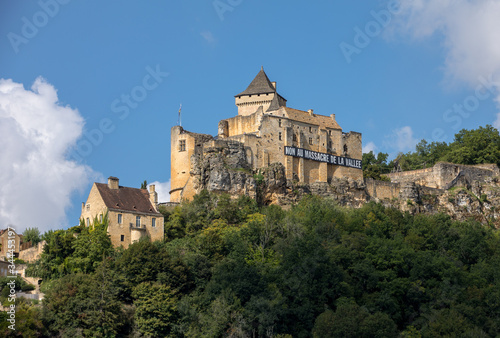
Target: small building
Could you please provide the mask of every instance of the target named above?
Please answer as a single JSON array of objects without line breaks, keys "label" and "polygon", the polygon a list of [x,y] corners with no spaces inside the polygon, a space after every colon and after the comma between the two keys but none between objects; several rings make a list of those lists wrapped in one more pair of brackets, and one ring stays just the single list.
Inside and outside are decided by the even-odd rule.
[{"label": "small building", "polygon": [[15,258],[19,257],[20,248],[22,240],[22,235],[18,235],[13,228],[9,228],[0,230],[0,259],[4,259],[11,258],[7,255],[9,251],[9,241],[11,241],[10,244],[13,245],[13,253]]},{"label": "small building", "polygon": [[96,218],[101,221],[107,212],[109,221],[108,230],[112,244],[116,247],[122,246],[126,248],[132,243],[143,237],[149,237],[152,241],[164,239],[164,217],[158,210],[158,199],[154,184],[150,185],[149,192],[145,189],[141,189],[119,186],[119,179],[115,177],[108,177],[108,184],[98,183],[93,184],[86,203],[82,203],[82,208],[81,217],[84,221],[86,226],[91,226]]},{"label": "small building", "polygon": [[275,163],[282,163],[285,168],[286,180],[308,184],[319,182],[331,182],[333,178],[347,177],[357,181],[363,181],[362,166],[362,135],[357,132],[344,132],[338,124],[335,113],[328,116],[317,114],[311,109],[304,111],[288,107],[286,99],[278,93],[276,82],[271,82],[262,68],[246,89],[234,97],[237,108],[237,115],[220,121],[218,125],[218,134],[215,138],[209,135],[199,134],[187,131],[180,126],[174,126],[171,130],[171,182],[170,201],[179,202],[183,199],[191,199],[197,190],[192,174],[192,155],[203,154],[204,149],[224,144],[216,141],[236,142],[245,146],[247,166],[255,171]]}]

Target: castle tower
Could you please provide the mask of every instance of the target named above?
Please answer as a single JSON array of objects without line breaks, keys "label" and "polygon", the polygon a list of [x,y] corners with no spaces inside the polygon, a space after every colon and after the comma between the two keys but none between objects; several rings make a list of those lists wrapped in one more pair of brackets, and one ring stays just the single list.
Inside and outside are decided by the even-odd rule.
[{"label": "castle tower", "polygon": [[255,113],[258,108],[262,105],[264,112],[265,112],[272,108],[271,110],[275,110],[280,107],[286,107],[287,100],[277,93],[276,82],[271,82],[262,68],[244,92],[235,95],[235,103],[238,108],[238,115],[246,116]]}]

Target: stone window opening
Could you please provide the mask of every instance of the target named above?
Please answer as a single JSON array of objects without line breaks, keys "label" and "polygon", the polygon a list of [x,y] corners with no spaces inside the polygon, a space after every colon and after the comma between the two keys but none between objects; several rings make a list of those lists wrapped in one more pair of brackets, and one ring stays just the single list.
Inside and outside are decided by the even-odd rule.
[{"label": "stone window opening", "polygon": [[278,121],[279,127],[282,127],[282,121],[280,118]]},{"label": "stone window opening", "polygon": [[282,134],[280,131],[278,136],[280,141],[282,140]]},{"label": "stone window opening", "polygon": [[313,140],[312,137],[309,137],[309,144],[312,145],[313,144]]},{"label": "stone window opening", "polygon": [[90,209],[90,204],[87,204],[86,206],[86,210],[89,211]]},{"label": "stone window opening", "polygon": [[87,227],[91,226],[90,225],[90,218],[87,218]]},{"label": "stone window opening", "polygon": [[344,143],[343,150],[344,150],[344,154],[347,154],[348,150],[348,146],[345,144]]},{"label": "stone window opening", "polygon": [[100,213],[99,218],[100,223],[104,222],[103,221],[103,215],[101,214]]},{"label": "stone window opening", "polygon": [[186,141],[184,140],[180,140],[179,143],[179,152],[182,152],[186,150]]},{"label": "stone window opening", "polygon": [[295,134],[293,134],[293,141],[295,141],[296,143],[297,139],[297,135]]},{"label": "stone window opening", "polygon": [[152,227],[155,228],[156,226],[156,218],[152,218]]},{"label": "stone window opening", "polygon": [[309,132],[312,133],[312,127],[309,127]]},{"label": "stone window opening", "polygon": [[117,218],[118,221],[118,224],[122,224],[122,214],[118,214],[117,216],[118,220]]},{"label": "stone window opening", "polygon": [[123,242],[124,240],[124,235],[121,235],[120,237],[120,241]]},{"label": "stone window opening", "polygon": [[140,216],[136,216],[136,227],[139,228],[141,227],[141,218]]}]

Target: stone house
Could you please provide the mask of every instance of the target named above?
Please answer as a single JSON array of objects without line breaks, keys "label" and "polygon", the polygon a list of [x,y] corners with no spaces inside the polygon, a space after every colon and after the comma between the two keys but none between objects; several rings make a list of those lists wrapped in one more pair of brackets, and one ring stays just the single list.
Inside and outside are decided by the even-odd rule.
[{"label": "stone house", "polygon": [[100,221],[107,212],[109,221],[108,230],[112,244],[116,247],[122,246],[126,248],[132,243],[145,236],[149,237],[152,241],[164,239],[164,218],[162,214],[158,212],[158,200],[154,185],[150,185],[149,193],[147,189],[141,189],[119,186],[119,179],[115,177],[108,177],[108,184],[98,183],[93,184],[86,203],[82,203],[82,208],[81,217],[84,221],[86,226],[91,226],[96,216]]},{"label": "stone house", "polygon": [[198,192],[195,181],[192,176],[193,155],[203,156],[205,148],[222,147],[229,142],[241,144],[245,147],[247,165],[254,171],[267,167],[273,163],[282,163],[285,167],[286,180],[309,184],[317,182],[330,182],[334,178],[350,178],[357,181],[364,180],[361,168],[362,148],[362,138],[360,133],[354,132],[345,133],[337,122],[335,114],[328,116],[317,114],[311,109],[304,111],[287,107],[287,100],[277,92],[276,82],[271,82],[262,68],[245,91],[235,95],[235,103],[238,109],[237,116],[222,120],[218,125],[218,133],[217,137],[185,131],[181,126],[176,126],[171,129],[171,181],[170,202],[179,202],[183,199],[190,199]]},{"label": "stone house", "polygon": [[13,228],[9,229],[4,229],[0,230],[0,259],[6,259],[9,248],[8,249],[9,244],[9,240],[14,242],[10,243],[14,245],[14,257],[18,258],[22,241],[22,235],[18,235]]}]

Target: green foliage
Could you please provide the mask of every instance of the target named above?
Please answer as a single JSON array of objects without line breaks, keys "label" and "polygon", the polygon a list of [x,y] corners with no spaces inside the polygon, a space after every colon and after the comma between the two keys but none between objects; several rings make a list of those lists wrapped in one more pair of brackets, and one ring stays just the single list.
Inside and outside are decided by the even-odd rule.
[{"label": "green foliage", "polygon": [[[340,208],[333,200],[308,195],[286,212],[277,206],[257,207],[255,202],[244,198],[235,200],[203,191],[192,202],[184,203],[170,212],[167,221],[170,237],[164,242],[139,241],[124,249],[108,252],[105,239],[99,236],[99,227],[81,229],[78,236],[64,232],[47,235],[51,245],[43,255],[39,268],[55,269],[44,273],[51,278],[41,285],[47,296],[38,315],[49,331],[46,336],[153,336],[219,337],[223,336],[294,337],[397,337],[432,337],[437,336],[495,337],[500,331],[500,233],[473,221],[455,222],[446,214],[412,215],[372,202],[358,209]],[[55,263],[44,261],[52,257]]]},{"label": "green foliage", "polygon": [[94,274],[84,274],[80,273],[67,275],[56,281],[45,295],[43,303],[43,319],[54,336],[59,334],[65,336],[78,335],[97,337],[112,337],[124,332],[126,328],[126,318],[123,306],[118,299],[118,293],[116,273],[112,270],[108,264],[102,264]]},{"label": "green foliage", "polygon": [[177,314],[176,309],[177,298],[169,286],[156,283],[144,282],[135,287],[132,295],[134,299],[134,304],[136,308],[135,315],[135,322],[139,331],[143,336],[150,337],[166,337],[171,333],[175,323]]},{"label": "green foliage", "polygon": [[492,163],[500,165],[500,135],[497,129],[487,124],[486,127],[480,127],[474,130],[469,130],[463,129],[456,134],[453,142],[448,144],[444,142],[435,142],[429,143],[425,140],[421,140],[416,146],[415,151],[403,154],[400,160],[401,167],[404,171],[409,170],[421,169],[425,167],[430,167],[439,161],[451,162],[451,163],[471,165],[475,164]]},{"label": "green foliage", "polygon": [[108,223],[109,223],[107,213],[100,222],[96,216],[91,227],[75,227],[67,230],[49,231],[42,236],[46,242],[41,258],[33,264],[30,264],[26,272],[27,276],[34,276],[46,279],[58,278],[70,273],[82,272],[87,273],[93,272],[99,265],[102,260],[106,257],[112,256],[114,252],[107,230]]},{"label": "green foliage", "polygon": [[391,166],[387,163],[388,153],[378,153],[376,158],[372,150],[368,153],[362,153],[362,164],[363,176],[366,178],[372,178],[378,180],[389,181],[389,177],[382,175],[391,172]]},{"label": "green foliage", "polygon": [[147,180],[144,180],[141,184],[141,189],[147,189],[147,184],[148,186]]},{"label": "green foliage", "polygon": [[0,277],[0,300],[3,304],[9,296],[11,288],[9,283],[14,282],[14,290],[17,292],[22,292],[34,290],[35,286],[26,282],[25,280],[18,276],[14,278],[8,277]]},{"label": "green foliage", "polygon": [[387,314],[380,312],[370,314],[367,309],[359,306],[351,299],[341,298],[336,302],[339,303],[335,312],[327,310],[317,317],[314,325],[313,332],[314,337],[397,337],[398,333],[396,325]]},{"label": "green foliage", "polygon": [[0,336],[5,337],[48,337],[48,331],[42,321],[42,313],[39,307],[35,306],[28,300],[21,298],[16,299],[15,320],[15,330],[13,330],[8,327],[11,323],[7,321],[9,315],[4,311],[0,312]]},{"label": "green foliage", "polygon": [[38,228],[28,228],[24,231],[23,236],[23,241],[26,242],[31,242],[33,246],[37,245],[42,239]]}]

